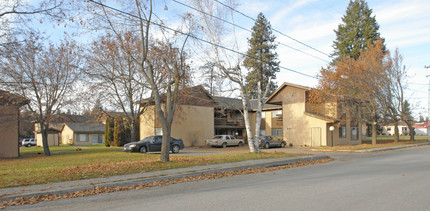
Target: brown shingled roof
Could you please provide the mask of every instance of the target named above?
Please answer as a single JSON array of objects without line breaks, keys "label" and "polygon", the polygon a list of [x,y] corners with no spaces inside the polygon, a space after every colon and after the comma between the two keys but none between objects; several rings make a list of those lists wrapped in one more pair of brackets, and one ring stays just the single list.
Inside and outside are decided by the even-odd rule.
[{"label": "brown shingled roof", "polygon": [[17,105],[22,106],[29,103],[29,100],[26,98],[13,94],[10,93],[6,91],[0,90],[0,105]]}]

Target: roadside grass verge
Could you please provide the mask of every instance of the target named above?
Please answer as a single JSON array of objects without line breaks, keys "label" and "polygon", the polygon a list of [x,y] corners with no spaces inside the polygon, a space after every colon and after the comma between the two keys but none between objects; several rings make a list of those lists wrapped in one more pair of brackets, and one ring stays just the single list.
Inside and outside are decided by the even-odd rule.
[{"label": "roadside grass verge", "polygon": [[361,150],[379,148],[386,148],[399,146],[403,145],[414,144],[420,143],[427,142],[426,140],[421,140],[411,141],[401,140],[395,144],[394,140],[384,139],[386,140],[380,141],[378,140],[376,145],[372,145],[370,139],[370,142],[364,141],[363,139],[363,144],[357,145],[352,145],[336,146],[332,147],[326,146],[321,147],[311,148],[312,151],[320,151],[318,150],[325,151],[352,151],[352,152]]},{"label": "roadside grass verge", "polygon": [[[198,156],[182,156],[180,155],[170,156],[171,162],[159,162],[160,154],[154,154],[128,153],[122,152],[122,147],[105,147],[101,145],[99,146],[54,146],[50,147],[52,156],[44,156],[42,147],[21,148],[21,158],[15,159],[0,159],[0,188],[30,185],[93,178],[97,178],[116,175],[120,175],[170,169],[212,164],[234,162],[256,159],[287,157],[299,156],[304,154],[282,153],[242,153],[222,154]],[[77,152],[77,148],[82,149]]]},{"label": "roadside grass verge", "polygon": [[[377,136],[377,144],[393,143],[394,141],[394,137],[392,136]],[[428,136],[416,136],[414,137],[415,141],[426,141],[428,140]],[[372,142],[372,137],[363,137],[362,140],[363,144],[366,143],[371,144]],[[410,136],[399,136],[399,141],[401,142],[408,141],[410,140]]]}]

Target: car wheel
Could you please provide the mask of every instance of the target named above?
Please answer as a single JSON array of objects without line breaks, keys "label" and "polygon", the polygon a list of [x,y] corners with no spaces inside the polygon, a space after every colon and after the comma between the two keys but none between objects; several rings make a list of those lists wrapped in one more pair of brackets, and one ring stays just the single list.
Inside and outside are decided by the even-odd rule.
[{"label": "car wheel", "polygon": [[26,147],[30,147],[31,145],[32,144],[27,144]]},{"label": "car wheel", "polygon": [[147,151],[146,147],[144,146],[143,145],[140,149],[140,153],[146,153]]},{"label": "car wheel", "polygon": [[270,148],[270,146],[268,142],[266,142],[264,146],[265,150],[266,149]]},{"label": "car wheel", "polygon": [[174,154],[179,153],[180,149],[181,148],[177,145],[173,145],[175,146],[172,146],[172,153],[176,153]]},{"label": "car wheel", "polygon": [[286,144],[283,142],[281,142],[280,148],[284,148]]},{"label": "car wheel", "polygon": [[227,143],[224,142],[222,145],[222,148],[226,148],[227,147]]},{"label": "car wheel", "polygon": [[238,144],[239,148],[241,146],[243,146],[243,144],[244,143],[240,142]]}]

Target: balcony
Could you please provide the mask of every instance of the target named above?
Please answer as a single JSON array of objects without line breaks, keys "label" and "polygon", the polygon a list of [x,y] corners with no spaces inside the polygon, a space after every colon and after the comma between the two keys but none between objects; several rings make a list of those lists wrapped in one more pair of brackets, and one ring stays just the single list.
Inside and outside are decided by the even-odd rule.
[{"label": "balcony", "polygon": [[214,118],[214,124],[215,128],[245,128],[244,119],[242,118]]}]

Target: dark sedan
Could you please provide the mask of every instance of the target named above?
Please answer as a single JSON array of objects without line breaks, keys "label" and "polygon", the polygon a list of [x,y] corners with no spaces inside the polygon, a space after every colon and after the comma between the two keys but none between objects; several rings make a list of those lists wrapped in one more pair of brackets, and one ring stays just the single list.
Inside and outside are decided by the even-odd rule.
[{"label": "dark sedan", "polygon": [[285,141],[275,137],[271,136],[260,136],[259,139],[259,147],[265,147],[263,148],[267,149],[271,147],[277,147],[284,148],[286,146],[286,142]]},{"label": "dark sedan", "polygon": [[[132,142],[124,145],[123,150],[123,151],[128,152],[139,152],[143,153],[150,152],[161,151],[162,136],[150,136],[145,138],[138,142]],[[180,150],[184,149],[184,145],[182,139],[178,139],[172,138],[170,140],[170,150],[174,153],[178,153]]]}]

